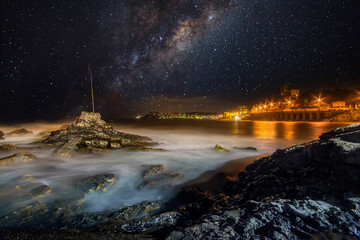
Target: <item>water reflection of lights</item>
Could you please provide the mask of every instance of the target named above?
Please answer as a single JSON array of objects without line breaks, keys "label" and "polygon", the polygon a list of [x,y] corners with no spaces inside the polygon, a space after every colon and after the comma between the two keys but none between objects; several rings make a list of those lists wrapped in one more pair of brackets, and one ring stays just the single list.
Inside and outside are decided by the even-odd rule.
[{"label": "water reflection of lights", "polygon": [[278,124],[275,122],[271,122],[256,121],[254,124],[253,133],[256,137],[261,138],[274,139],[276,136],[275,126],[274,125]]},{"label": "water reflection of lights", "polygon": [[232,125],[232,133],[237,135],[238,134],[240,133],[239,129],[239,125],[238,121],[234,121]]}]

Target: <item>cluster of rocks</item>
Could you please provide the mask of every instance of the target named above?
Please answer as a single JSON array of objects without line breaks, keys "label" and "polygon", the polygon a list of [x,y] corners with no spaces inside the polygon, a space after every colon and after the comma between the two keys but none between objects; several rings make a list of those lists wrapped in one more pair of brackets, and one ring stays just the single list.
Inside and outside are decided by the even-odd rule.
[{"label": "cluster of rocks", "polygon": [[[325,133],[316,141],[278,150],[274,154],[262,158],[247,166],[245,171],[239,173],[237,181],[228,181],[220,191],[208,192],[197,189],[184,189],[173,199],[166,203],[153,202],[149,201],[116,209],[92,213],[80,212],[85,194],[100,194],[113,186],[117,177],[111,173],[100,174],[81,179],[73,187],[78,190],[75,195],[49,203],[40,199],[25,207],[16,210],[0,219],[1,235],[11,238],[14,234],[21,239],[33,239],[43,232],[53,228],[55,233],[61,229],[61,234],[69,239],[78,238],[78,234],[73,236],[74,230],[84,236],[110,236],[114,238],[134,238],[145,235],[150,237],[169,240],[178,239],[354,239],[360,238],[360,123]],[[166,186],[181,178],[182,175],[168,170],[162,165],[145,166],[142,182],[138,188]],[[82,129],[81,142],[95,140],[99,132],[106,134],[108,128],[100,121],[94,126],[81,120],[79,124],[87,126],[73,126]],[[79,134],[72,133],[70,125],[66,130],[55,132],[48,138],[65,139],[60,149]],[[38,186],[28,191],[29,195],[45,196],[49,189],[45,186]],[[19,189],[25,189],[28,184],[34,184],[34,179],[29,176],[24,176],[24,187],[19,183]],[[91,133],[93,128],[101,128],[95,133]],[[108,139],[108,145],[112,140],[101,135],[102,139]],[[16,226],[16,233],[11,229]],[[219,145],[217,149],[224,149]],[[30,229],[37,229],[34,233]],[[252,151],[257,149],[247,148]],[[46,231],[43,236],[48,236]],[[80,145],[75,145],[80,149]]]},{"label": "cluster of rocks", "polygon": [[[133,205],[126,205],[119,209],[114,209],[91,213],[81,211],[86,194],[101,194],[107,191],[113,186],[116,181],[116,176],[112,173],[102,173],[83,178],[74,183],[73,188],[70,192],[64,192],[61,198],[54,201],[48,201],[51,197],[51,188],[45,184],[39,183],[37,179],[28,174],[24,174],[16,182],[17,185],[12,189],[21,193],[22,197],[31,199],[30,203],[23,207],[14,210],[4,216],[0,217],[0,228],[9,229],[15,228],[21,231],[28,228],[47,229],[78,229],[82,231],[114,231],[124,234],[129,234],[149,232],[158,232],[165,228],[174,227],[180,218],[180,214],[175,211],[166,210],[160,202],[148,201]],[[145,167],[143,174],[143,182],[138,188],[150,188],[162,186],[172,183],[176,180],[182,178],[182,175],[168,170],[162,165],[150,165]],[[10,201],[8,207],[12,207]],[[8,231],[3,234],[10,234]]]},{"label": "cluster of rocks", "polygon": [[192,201],[182,209],[182,219],[176,230],[167,235],[167,239],[309,239],[313,238],[336,239],[356,239],[360,237],[360,123],[322,134],[319,140],[313,142],[279,150],[270,156],[262,158],[247,166],[246,171],[239,173],[238,180],[226,184],[223,190],[211,194],[192,190],[183,195],[192,199],[195,194],[197,201]]},{"label": "cluster of rocks", "polygon": [[105,121],[101,120],[101,115],[97,113],[82,112],[81,115],[76,118],[76,120],[65,129],[58,130],[51,133],[50,136],[43,140],[43,143],[57,147],[57,152],[60,156],[67,157],[77,151],[94,152],[103,152],[109,149],[129,148],[133,150],[147,150],[152,149],[151,147],[157,144],[147,137],[123,133],[115,130],[110,126],[106,125]]}]

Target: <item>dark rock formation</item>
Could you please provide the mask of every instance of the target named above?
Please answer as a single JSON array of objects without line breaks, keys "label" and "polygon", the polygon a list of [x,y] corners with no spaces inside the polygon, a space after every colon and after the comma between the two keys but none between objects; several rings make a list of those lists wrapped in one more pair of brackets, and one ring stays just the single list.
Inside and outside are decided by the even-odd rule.
[{"label": "dark rock formation", "polygon": [[51,188],[47,185],[41,185],[31,190],[28,194],[30,196],[36,198],[40,198],[44,197],[44,196],[49,194],[51,192]]},{"label": "dark rock formation", "polygon": [[173,172],[165,169],[165,166],[161,164],[162,165],[151,165],[147,167],[144,171],[143,175],[143,179],[142,183],[137,187],[140,189],[145,188],[149,188],[167,184],[169,184],[175,181],[183,178],[183,175],[178,173]]},{"label": "dark rock formation", "polygon": [[17,129],[10,132],[7,134],[14,136],[21,135],[32,134],[33,132],[24,128],[20,128],[22,129]]},{"label": "dark rock formation", "polygon": [[244,150],[253,151],[257,151],[257,148],[253,147],[234,147],[234,149],[239,150]]},{"label": "dark rock formation", "polygon": [[116,178],[114,174],[110,173],[106,173],[104,174],[100,174],[86,178],[82,180],[78,183],[76,185],[77,188],[85,192],[85,193],[90,192],[104,192],[108,190],[115,182]]},{"label": "dark rock formation", "polygon": [[220,152],[229,152],[231,151],[217,144],[216,146],[215,144],[214,150]]},{"label": "dark rock formation", "polygon": [[0,129],[0,140],[4,139],[4,136],[3,138],[4,134]]},{"label": "dark rock formation", "polygon": [[33,154],[25,152],[23,153],[18,153],[7,157],[1,158],[0,159],[0,166],[5,166],[18,164],[23,163],[27,163],[32,161],[37,158],[33,155]]},{"label": "dark rock formation", "polygon": [[76,118],[76,120],[65,129],[52,132],[50,136],[43,141],[43,143],[50,144],[58,148],[57,152],[60,156],[67,157],[76,151],[95,152],[103,152],[109,149],[118,149],[126,147],[134,148],[138,147],[142,149],[150,148],[152,146],[157,144],[150,139],[151,138],[141,136],[128,134],[116,131],[111,127],[106,125],[105,121],[101,120],[101,115],[97,113],[82,112],[80,116]]},{"label": "dark rock formation", "polygon": [[360,216],[359,212],[360,188],[360,125],[356,124],[323,134],[318,141],[278,150],[270,156],[262,158],[249,165],[244,172],[239,173],[237,181],[227,183],[222,191],[207,195],[198,195],[197,201],[193,202],[182,209],[183,224],[179,224],[178,229],[169,234],[167,239],[267,239],[300,239],[321,238],[356,239],[360,237]]}]

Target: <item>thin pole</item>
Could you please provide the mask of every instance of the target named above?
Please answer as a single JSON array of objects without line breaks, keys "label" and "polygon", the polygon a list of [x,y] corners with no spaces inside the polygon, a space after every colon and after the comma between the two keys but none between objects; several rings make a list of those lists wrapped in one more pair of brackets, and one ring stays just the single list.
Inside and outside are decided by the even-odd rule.
[{"label": "thin pole", "polygon": [[91,68],[91,64],[89,61],[89,66],[88,68],[90,73],[91,87],[92,103],[92,107],[93,113],[95,112],[94,101],[93,87],[92,72]]}]

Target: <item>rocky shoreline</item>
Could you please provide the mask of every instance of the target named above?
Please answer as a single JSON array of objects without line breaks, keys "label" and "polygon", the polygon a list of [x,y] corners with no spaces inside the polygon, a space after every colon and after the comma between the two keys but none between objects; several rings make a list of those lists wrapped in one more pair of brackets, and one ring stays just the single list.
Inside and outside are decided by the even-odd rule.
[{"label": "rocky shoreline", "polygon": [[[75,187],[79,191],[50,204],[42,201],[42,197],[52,192],[46,185],[39,183],[30,176],[25,176],[16,183],[20,189],[33,189],[28,197],[37,199],[30,205],[15,210],[5,216],[0,217],[0,235],[5,239],[167,239],[328,239],[360,239],[360,123],[322,134],[318,140],[284,149],[279,149],[272,155],[263,157],[246,167],[244,171],[240,172],[235,181],[224,181],[220,187],[213,191],[208,191],[188,185],[183,187],[172,200],[165,202],[155,202],[147,201],[137,204],[100,212],[88,213],[81,211],[85,194],[100,193],[111,187],[117,177],[110,173],[106,173],[79,180]],[[80,150],[79,146],[92,149],[111,149],[111,143],[116,141],[123,146],[150,149],[150,139],[134,135],[125,135],[106,128],[104,123],[97,121],[78,121],[66,129],[54,132],[43,142],[56,148],[56,153],[74,139],[77,141],[76,148],[66,147],[64,152],[71,154]],[[167,170],[163,165],[144,166],[143,181],[139,184],[139,189],[160,186],[166,189],[173,189],[172,182],[182,178],[182,174]],[[107,141],[106,147],[102,148],[96,141]],[[124,139],[131,139],[134,145],[126,145]],[[219,145],[215,150],[226,151]]]}]

